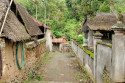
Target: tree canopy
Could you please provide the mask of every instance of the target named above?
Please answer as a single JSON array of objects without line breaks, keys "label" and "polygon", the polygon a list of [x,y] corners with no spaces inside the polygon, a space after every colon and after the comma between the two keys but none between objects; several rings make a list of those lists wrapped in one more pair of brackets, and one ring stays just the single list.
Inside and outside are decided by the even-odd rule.
[{"label": "tree canopy", "polygon": [[[89,15],[92,16],[97,13],[102,12],[106,12],[111,13],[110,7],[110,0],[35,0],[35,3],[34,0],[15,0],[24,6],[28,11],[31,15],[35,17],[36,15],[36,4],[37,6],[38,20],[44,23],[45,23],[45,2],[47,2],[47,25],[51,27],[52,28],[52,32],[56,37],[57,38],[61,37],[64,33],[68,41],[72,37],[79,37],[76,35],[80,33],[80,28],[85,16]],[[125,1],[123,0],[115,0],[115,6],[118,12],[119,11],[121,13],[125,13]]]}]

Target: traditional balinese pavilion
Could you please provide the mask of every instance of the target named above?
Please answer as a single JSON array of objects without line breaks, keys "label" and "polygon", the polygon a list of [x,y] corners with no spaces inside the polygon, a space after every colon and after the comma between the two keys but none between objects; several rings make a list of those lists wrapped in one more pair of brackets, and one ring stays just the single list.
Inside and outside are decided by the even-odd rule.
[{"label": "traditional balinese pavilion", "polygon": [[[125,14],[121,14],[123,15],[123,19],[122,21],[118,21],[114,14],[110,13],[99,13],[91,19],[89,19],[89,17],[86,18],[82,26],[82,30],[84,33],[84,40],[83,49],[85,49],[84,53],[86,50],[86,48],[91,51],[92,51],[94,55],[93,54],[94,58],[86,61],[90,61],[93,60],[93,63],[89,64],[90,68],[94,71],[93,72],[95,83],[103,83],[103,77],[104,71],[111,79],[113,83],[124,83],[125,81],[124,77],[125,77],[125,59],[124,61],[125,57]],[[91,68],[91,64],[93,64],[93,68]],[[85,57],[85,61],[87,59],[89,59]],[[90,54],[86,52],[85,54]],[[88,69],[89,71],[89,68]]]},{"label": "traditional balinese pavilion", "polygon": [[[90,19],[91,18],[87,17],[86,18],[82,26],[82,30],[84,33],[84,42],[83,46],[88,46],[89,48],[93,48],[94,35],[97,35],[102,36],[101,40],[106,43],[112,43],[112,34],[114,34],[114,31],[112,30],[112,26],[116,24],[117,22],[117,20],[114,14],[110,13],[97,13],[95,17],[94,15],[94,17]],[[125,14],[123,14],[124,20],[123,24],[125,24]]]},{"label": "traditional balinese pavilion", "polygon": [[[41,53],[41,52],[46,50],[46,48],[45,44],[41,44],[40,46],[32,50],[28,50],[27,47],[27,46],[31,44],[34,39],[38,40],[37,39],[38,36],[43,35],[43,33],[40,29],[37,24],[32,18],[32,17],[24,7],[19,4],[15,2],[13,2],[10,9],[6,19],[5,24],[3,29],[2,34],[0,37],[0,71],[0,83],[7,83],[11,81],[11,80],[18,79],[22,78],[24,75],[25,69],[21,67],[18,66],[19,62],[16,61],[17,51],[17,47],[18,49],[18,58],[20,62],[22,59],[22,54],[26,54],[25,59],[27,62],[28,60],[27,65],[31,65],[29,66],[32,67],[32,64],[36,62],[39,59],[35,56],[37,55],[38,56],[43,53]],[[3,23],[4,17],[5,19],[5,14],[6,14],[9,3],[10,3],[9,0],[0,0],[0,30]],[[27,42],[31,42],[31,43],[27,45]],[[22,53],[22,50],[23,52],[25,48],[25,52]],[[23,43],[23,44],[19,45],[19,43]],[[39,49],[38,48],[42,49],[39,52]],[[40,39],[39,41],[41,41]],[[23,45],[24,43],[24,46]],[[17,46],[18,45],[20,46]]]}]

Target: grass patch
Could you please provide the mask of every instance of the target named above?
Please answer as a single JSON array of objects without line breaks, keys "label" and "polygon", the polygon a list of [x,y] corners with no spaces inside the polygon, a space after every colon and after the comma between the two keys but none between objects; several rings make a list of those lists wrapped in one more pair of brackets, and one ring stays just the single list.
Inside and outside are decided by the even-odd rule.
[{"label": "grass patch", "polygon": [[80,81],[78,82],[81,83],[93,83],[94,82],[91,76],[90,77],[90,73],[89,75],[85,67],[80,65],[78,61],[78,59],[76,59],[75,61],[74,59],[74,64],[78,71],[81,71],[76,73],[77,75],[76,76],[76,80]]},{"label": "grass patch", "polygon": [[83,80],[82,81],[82,83],[93,83],[94,82],[90,75],[90,73],[89,75],[85,67],[83,66],[81,66],[81,71],[80,69],[81,74],[78,75],[77,79]]},{"label": "grass patch", "polygon": [[43,60],[42,60],[40,65],[42,65],[48,61],[51,57],[50,53],[47,53]]},{"label": "grass patch", "polygon": [[70,54],[70,56],[75,57],[75,53],[72,51],[68,54]]},{"label": "grass patch", "polygon": [[105,70],[103,73],[103,83],[113,83],[113,81],[109,75]]},{"label": "grass patch", "polygon": [[36,64],[35,68],[31,69],[29,72],[28,76],[28,80],[23,83],[28,83],[34,81],[41,81],[42,80],[44,76],[39,72],[38,73],[39,68],[49,60],[51,56],[50,57],[50,53],[46,53],[44,57],[41,57],[41,60],[37,63]]}]

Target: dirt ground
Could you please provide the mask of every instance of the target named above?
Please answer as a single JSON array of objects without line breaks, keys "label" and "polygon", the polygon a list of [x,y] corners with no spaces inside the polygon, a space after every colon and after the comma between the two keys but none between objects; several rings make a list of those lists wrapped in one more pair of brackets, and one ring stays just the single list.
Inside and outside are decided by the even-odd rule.
[{"label": "dirt ground", "polygon": [[51,57],[40,69],[39,71],[42,73],[43,77],[42,81],[46,81],[61,82],[74,82],[78,83],[79,81],[79,77],[78,77],[80,73],[80,71],[78,67],[78,66],[75,61],[76,61],[76,59],[73,55],[72,57],[69,53],[65,53],[53,52],[55,53],[50,53]]},{"label": "dirt ground", "polygon": [[79,65],[76,57],[72,55],[74,54],[72,52],[68,53],[52,52],[50,53],[48,53],[44,59],[40,61],[40,64],[38,64],[38,70],[35,70],[36,73],[36,71],[40,74],[32,74],[28,77],[32,78],[25,82],[26,83],[93,83],[93,82],[90,77],[90,75],[89,75],[84,67],[80,67],[80,65]]}]

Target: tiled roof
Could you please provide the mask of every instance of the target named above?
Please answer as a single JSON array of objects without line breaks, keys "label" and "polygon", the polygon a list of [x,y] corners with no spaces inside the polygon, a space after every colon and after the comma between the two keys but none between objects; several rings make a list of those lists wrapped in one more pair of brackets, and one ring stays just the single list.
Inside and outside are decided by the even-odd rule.
[{"label": "tiled roof", "polygon": [[64,38],[60,38],[58,39],[52,39],[52,42],[55,43],[66,43],[66,39]]},{"label": "tiled roof", "polygon": [[[39,25],[37,26],[41,26],[45,27],[45,24],[44,24],[38,20],[36,18],[32,17],[34,21]],[[51,29],[51,27],[47,26],[46,25],[46,29]]]},{"label": "tiled roof", "polygon": [[38,26],[44,26],[44,24],[32,16],[33,19],[37,24],[38,22]]}]

